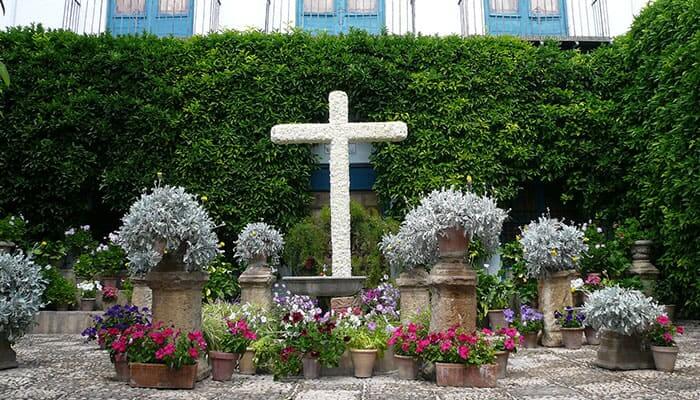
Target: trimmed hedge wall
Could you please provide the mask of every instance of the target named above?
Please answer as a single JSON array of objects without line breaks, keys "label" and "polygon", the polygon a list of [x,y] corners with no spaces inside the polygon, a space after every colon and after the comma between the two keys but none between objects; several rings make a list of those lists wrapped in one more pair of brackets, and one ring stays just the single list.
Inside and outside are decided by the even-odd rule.
[{"label": "trimmed hedge wall", "polygon": [[399,144],[379,144],[373,159],[378,177],[375,187],[386,213],[400,217],[422,192],[447,185],[465,186],[470,175],[477,191],[492,191],[506,204],[535,183],[560,188],[561,199],[584,216],[611,222],[638,215],[656,232],[666,282],[691,315],[700,312],[700,284],[696,267],[700,264],[700,188],[698,71],[700,47],[697,0],[659,0],[640,15],[629,35],[588,54],[559,50],[555,43],[537,47],[513,38],[458,38],[374,36],[359,32],[341,37],[230,32],[185,40],[144,37],[78,36],[68,32],[46,32],[39,28],[14,29],[0,35],[0,48],[13,82],[0,96],[0,212],[21,212],[44,233],[59,233],[70,224],[91,223],[106,233],[116,227],[120,216],[141,190],[150,186],[161,170],[167,183],[179,184],[209,199],[207,205],[216,220],[225,223],[219,235],[229,244],[245,223],[262,219],[285,229],[308,214],[308,184],[314,161],[308,146],[277,146],[269,141],[269,128],[279,122],[327,122],[327,94],[334,89],[349,92],[352,120],[406,120],[410,138]]}]

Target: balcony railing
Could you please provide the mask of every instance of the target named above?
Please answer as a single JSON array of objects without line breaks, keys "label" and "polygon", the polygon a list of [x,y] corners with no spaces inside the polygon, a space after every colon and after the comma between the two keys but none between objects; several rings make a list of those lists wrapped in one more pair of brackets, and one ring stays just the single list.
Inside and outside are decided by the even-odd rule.
[{"label": "balcony railing", "polygon": [[551,39],[561,41],[584,42],[610,42],[610,35],[607,0],[459,0],[462,36],[481,35],[511,35],[534,41]]},{"label": "balcony railing", "polygon": [[289,32],[297,28],[315,32],[325,32],[333,34],[345,33],[352,29],[364,30],[374,33],[386,32],[396,34],[415,33],[415,0],[265,0],[266,15],[264,28],[266,32]]},{"label": "balcony railing", "polygon": [[188,0],[121,0],[117,1],[103,0],[64,0],[62,28],[83,34],[96,34],[109,30],[116,34],[138,34],[144,32],[148,32],[164,36],[188,36],[194,34],[205,34],[219,30],[219,19],[221,0],[196,0],[192,3]]}]

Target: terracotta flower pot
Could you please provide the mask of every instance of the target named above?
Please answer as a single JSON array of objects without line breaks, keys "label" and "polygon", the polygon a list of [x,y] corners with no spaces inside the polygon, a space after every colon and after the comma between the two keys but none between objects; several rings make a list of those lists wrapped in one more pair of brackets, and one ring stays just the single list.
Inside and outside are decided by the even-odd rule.
[{"label": "terracotta flower pot", "polygon": [[563,343],[565,348],[570,349],[580,349],[582,345],[584,328],[561,328],[562,336]]},{"label": "terracotta flower pot", "polygon": [[436,382],[438,386],[463,387],[467,386],[467,367],[463,364],[445,363],[435,362]]},{"label": "terracotta flower pot", "polygon": [[305,356],[302,358],[303,370],[303,375],[305,379],[318,379],[320,376],[321,365],[318,359],[310,356]]},{"label": "terracotta flower pot", "polygon": [[118,277],[101,277],[101,283],[103,287],[112,287],[117,288]]},{"label": "terracotta flower pot", "polygon": [[119,354],[115,356],[114,364],[116,375],[116,380],[125,382],[129,382],[130,378],[130,372],[129,363],[125,354]]},{"label": "terracotta flower pot", "polygon": [[501,310],[491,310],[487,312],[489,323],[490,328],[495,331],[501,328],[508,327],[508,323],[505,318],[504,314],[504,310],[500,309]]},{"label": "terracotta flower pot", "polygon": [[496,351],[496,365],[498,366],[497,373],[497,378],[505,378],[507,374],[507,366],[510,352],[506,351]]},{"label": "terracotta flower pot", "polygon": [[651,348],[655,365],[657,370],[667,372],[673,372],[675,365],[679,349],[675,346],[653,346],[652,344]]},{"label": "terracotta flower pot", "polygon": [[438,237],[438,247],[441,255],[452,254],[458,254],[466,252],[469,245],[469,238],[465,237],[464,229],[454,227],[443,230]]},{"label": "terracotta flower pot", "polygon": [[488,364],[479,366],[471,365],[466,365],[466,387],[485,388],[493,388],[497,386],[498,370],[498,364]]},{"label": "terracotta flower pot", "polygon": [[249,348],[239,356],[239,373],[245,375],[254,375],[256,372],[256,366],[254,360],[254,356],[255,354],[253,349]]},{"label": "terracotta flower pot", "polygon": [[397,366],[399,378],[406,380],[416,380],[418,376],[419,369],[417,360],[413,357],[394,354],[395,365]]},{"label": "terracotta flower pot", "polygon": [[239,354],[229,353],[225,352],[209,351],[209,358],[211,362],[212,372],[212,380],[219,381],[230,381],[239,357]]},{"label": "terracotta flower pot", "polygon": [[92,311],[95,309],[96,299],[94,298],[87,299],[85,298],[81,298],[80,303],[80,310],[83,311]]},{"label": "terracotta flower pot", "polygon": [[350,349],[354,370],[354,376],[358,378],[368,378],[372,376],[374,367],[377,357],[378,350],[374,349],[365,350],[361,349]]},{"label": "terracotta flower pot", "polygon": [[130,377],[129,386],[134,387],[164,389],[194,389],[197,373],[197,365],[187,365],[177,369],[172,369],[165,365],[158,364],[130,363]]},{"label": "terracotta flower pot", "polygon": [[598,331],[589,326],[585,327],[584,332],[586,339],[587,344],[592,345],[598,345],[600,344],[600,340],[598,337]]},{"label": "terracotta flower pot", "polygon": [[524,341],[523,342],[523,346],[526,348],[537,348],[538,346],[538,336],[539,332],[529,332],[523,334]]}]

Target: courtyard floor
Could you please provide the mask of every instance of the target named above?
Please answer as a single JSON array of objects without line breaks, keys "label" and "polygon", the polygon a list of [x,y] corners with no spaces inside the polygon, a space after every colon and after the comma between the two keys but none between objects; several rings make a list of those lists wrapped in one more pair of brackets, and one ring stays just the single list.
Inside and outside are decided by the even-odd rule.
[{"label": "courtyard floor", "polygon": [[497,389],[470,389],[438,388],[434,383],[402,381],[392,374],[364,380],[347,377],[328,377],[313,381],[295,380],[277,383],[269,376],[235,376],[232,382],[214,382],[209,379],[199,383],[194,391],[162,391],[130,388],[127,384],[112,381],[113,370],[107,355],[92,344],[84,344],[78,335],[30,335],[22,339],[16,346],[20,368],[0,372],[0,399],[84,399],[88,400],[117,399],[248,399],[265,400],[288,399],[292,400],[399,399],[441,400],[454,399],[547,399],[566,400],[589,399],[700,399],[700,322],[684,322],[688,332],[679,340],[680,352],[675,373],[664,373],[651,370],[613,372],[593,366],[597,346],[584,346],[582,350],[545,349],[523,350],[510,359],[508,377],[499,381]]}]

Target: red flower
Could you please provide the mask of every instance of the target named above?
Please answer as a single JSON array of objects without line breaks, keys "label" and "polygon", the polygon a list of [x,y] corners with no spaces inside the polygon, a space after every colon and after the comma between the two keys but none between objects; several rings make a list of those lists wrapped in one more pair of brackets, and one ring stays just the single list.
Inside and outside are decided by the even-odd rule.
[{"label": "red flower", "polygon": [[487,335],[491,335],[493,334],[493,330],[492,332],[491,330],[487,328],[483,328],[482,331],[483,334]]},{"label": "red flower", "polygon": [[303,320],[303,314],[300,312],[294,312],[292,315],[292,321],[295,323],[297,323]]},{"label": "red flower", "polygon": [[[418,328],[418,326],[417,325],[413,323],[409,323],[408,328],[409,329],[407,329],[409,333],[416,333]],[[400,326],[399,328],[401,328]]]},{"label": "red flower", "polygon": [[165,337],[162,332],[155,331],[148,334],[148,335],[156,344],[160,346],[161,345],[165,342]]},{"label": "red flower", "polygon": [[478,342],[478,338],[474,335],[467,335],[466,342],[472,345],[474,345]]},{"label": "red flower", "polygon": [[401,344],[402,351],[407,352],[408,352],[410,348],[410,344],[409,342],[405,342]]},{"label": "red flower", "polygon": [[452,346],[452,342],[446,340],[441,342],[440,347],[441,352],[446,352],[450,350]]},{"label": "red flower", "polygon": [[677,326],[676,328],[676,332],[679,334],[684,334],[684,327],[682,326]]},{"label": "red flower", "polygon": [[670,320],[667,315],[663,314],[663,315],[658,316],[656,320],[659,324],[663,325],[667,325],[670,321]]},{"label": "red flower", "polygon": [[194,359],[197,359],[199,355],[197,348],[193,347],[188,350],[189,355]]},{"label": "red flower", "polygon": [[250,330],[248,330],[244,332],[243,337],[247,340],[256,340],[257,338],[257,337],[256,333]]},{"label": "red flower", "polygon": [[175,347],[173,343],[169,343],[162,348],[156,351],[155,355],[156,359],[161,360],[165,357],[171,355],[175,352]]},{"label": "red flower", "polygon": [[468,359],[469,355],[469,348],[466,346],[460,346],[458,349],[458,353],[461,358],[465,360]]},{"label": "red flower", "polygon": [[513,338],[509,337],[504,341],[504,346],[507,350],[511,351],[515,349],[515,344]]},{"label": "red flower", "polygon": [[111,344],[112,349],[119,353],[123,353],[126,352],[126,340],[122,337],[121,337],[116,340]]}]

